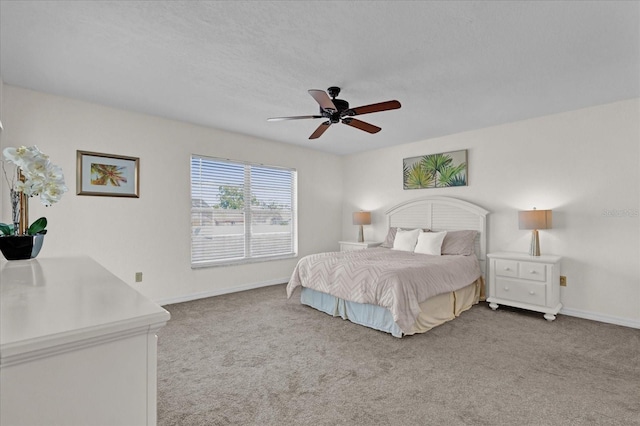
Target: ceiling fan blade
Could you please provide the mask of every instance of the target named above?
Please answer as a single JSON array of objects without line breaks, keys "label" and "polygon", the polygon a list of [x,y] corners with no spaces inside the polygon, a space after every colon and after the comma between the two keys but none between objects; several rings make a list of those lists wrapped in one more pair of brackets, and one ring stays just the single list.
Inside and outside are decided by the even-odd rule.
[{"label": "ceiling fan blade", "polygon": [[327,122],[322,123],[312,134],[309,138],[310,139],[316,139],[320,137],[328,128],[331,124],[331,122],[329,121],[325,121]]},{"label": "ceiling fan blade", "polygon": [[393,101],[389,101],[373,104],[367,105],[349,109],[344,112],[344,116],[352,116],[384,111],[396,109],[399,109],[401,106],[400,102],[396,100],[391,100]]},{"label": "ceiling fan blade", "polygon": [[317,101],[321,108],[325,111],[334,112],[338,110],[335,105],[326,92],[322,90],[312,89],[308,90],[309,94]]},{"label": "ceiling fan blade", "polygon": [[379,132],[381,129],[380,127],[370,124],[354,118],[344,118],[341,122],[345,124],[354,127],[372,134]]},{"label": "ceiling fan blade", "polygon": [[308,115],[304,116],[300,116],[280,117],[268,118],[267,121],[279,121],[292,120],[305,119],[309,119],[324,118],[323,116],[319,115]]}]

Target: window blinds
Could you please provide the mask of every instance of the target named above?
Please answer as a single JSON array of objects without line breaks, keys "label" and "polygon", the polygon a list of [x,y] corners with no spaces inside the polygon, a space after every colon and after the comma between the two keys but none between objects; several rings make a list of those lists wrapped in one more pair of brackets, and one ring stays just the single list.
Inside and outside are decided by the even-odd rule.
[{"label": "window blinds", "polygon": [[199,267],[289,257],[297,255],[296,170],[193,155],[191,159],[191,267]]}]

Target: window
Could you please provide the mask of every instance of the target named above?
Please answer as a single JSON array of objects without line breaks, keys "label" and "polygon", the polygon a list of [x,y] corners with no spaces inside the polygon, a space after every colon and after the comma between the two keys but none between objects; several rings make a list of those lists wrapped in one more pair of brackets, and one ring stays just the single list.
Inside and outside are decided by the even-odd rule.
[{"label": "window", "polygon": [[208,266],[293,257],[297,256],[296,170],[192,155],[191,160],[191,262],[193,268]]}]

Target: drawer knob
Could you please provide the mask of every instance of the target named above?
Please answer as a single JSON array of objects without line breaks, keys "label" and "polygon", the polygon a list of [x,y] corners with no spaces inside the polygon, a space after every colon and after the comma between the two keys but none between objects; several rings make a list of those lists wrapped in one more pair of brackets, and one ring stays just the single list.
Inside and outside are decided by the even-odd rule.
[{"label": "drawer knob", "polygon": [[504,289],[505,291],[509,291],[509,287],[505,286]]},{"label": "drawer knob", "polygon": [[530,296],[531,295],[535,295],[535,293],[532,289],[531,291],[529,291]]},{"label": "drawer knob", "polygon": [[511,269],[508,267],[504,267],[505,272],[506,271],[510,271]]},{"label": "drawer knob", "polygon": [[535,274],[538,273],[534,270],[530,270],[530,274]]}]

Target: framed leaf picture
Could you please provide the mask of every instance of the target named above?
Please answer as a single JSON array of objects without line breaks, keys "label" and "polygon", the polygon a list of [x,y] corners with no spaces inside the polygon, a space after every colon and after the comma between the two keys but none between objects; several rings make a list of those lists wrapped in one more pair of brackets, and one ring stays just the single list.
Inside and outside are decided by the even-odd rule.
[{"label": "framed leaf picture", "polygon": [[77,195],[111,196],[122,197],[132,197],[139,198],[139,158],[84,151],[77,150]]},{"label": "framed leaf picture", "polygon": [[467,150],[454,151],[420,156],[403,159],[403,189],[407,190],[412,189],[435,188],[462,186],[467,186],[468,178]]}]

